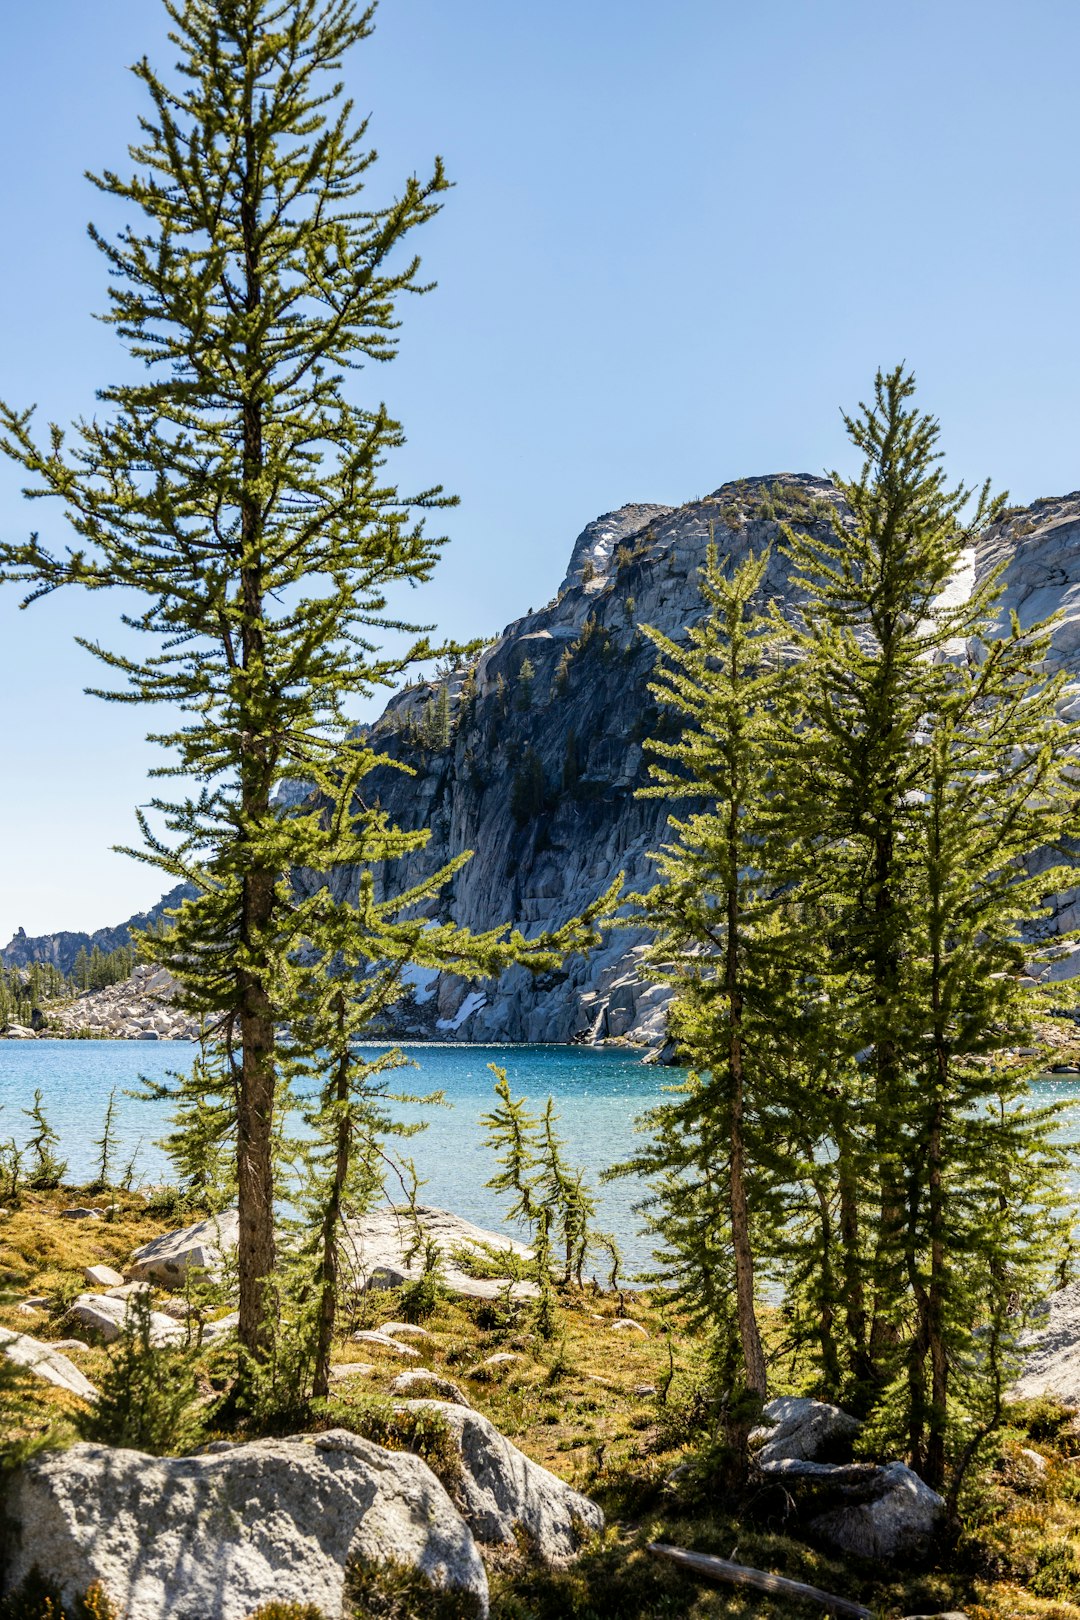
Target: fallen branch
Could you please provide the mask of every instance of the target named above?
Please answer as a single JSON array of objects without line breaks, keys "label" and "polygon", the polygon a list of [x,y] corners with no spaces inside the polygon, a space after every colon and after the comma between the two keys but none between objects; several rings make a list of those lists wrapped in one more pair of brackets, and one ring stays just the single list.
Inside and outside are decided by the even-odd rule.
[{"label": "fallen branch", "polygon": [[834,1615],[849,1620],[873,1620],[872,1611],[860,1605],[808,1585],[709,1555],[687,1551],[667,1544],[651,1543],[647,1549],[650,1554],[667,1559],[690,1572],[718,1582],[816,1603]]}]

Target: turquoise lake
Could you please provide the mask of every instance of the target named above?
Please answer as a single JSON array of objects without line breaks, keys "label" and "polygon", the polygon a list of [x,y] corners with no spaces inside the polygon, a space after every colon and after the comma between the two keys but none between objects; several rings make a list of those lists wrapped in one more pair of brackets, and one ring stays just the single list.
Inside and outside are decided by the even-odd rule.
[{"label": "turquoise lake", "polygon": [[[430,1044],[406,1049],[417,1069],[401,1069],[392,1079],[403,1092],[445,1091],[447,1106],[424,1110],[402,1107],[403,1118],[428,1118],[428,1130],[403,1144],[424,1182],[420,1201],[442,1206],[490,1228],[502,1224],[501,1200],[484,1186],[496,1168],[478,1121],[493,1102],[492,1061],[507,1069],[514,1096],[525,1094],[536,1112],[553,1096],[570,1161],[585,1169],[599,1196],[598,1224],[617,1234],[630,1272],[648,1265],[650,1245],[632,1208],[644,1192],[640,1184],[624,1180],[599,1188],[599,1173],[634,1150],[636,1119],[679,1077],[679,1071],[656,1069],[618,1050],[557,1046],[490,1047]],[[168,1160],[155,1143],[167,1130],[169,1106],[127,1097],[142,1075],[158,1080],[189,1065],[195,1048],[185,1042],[132,1042],[0,1041],[0,1139],[24,1142],[29,1125],[22,1113],[39,1087],[74,1182],[89,1179],[108,1095],[116,1087],[119,1144],[117,1159],[122,1162],[138,1149],[136,1180],[148,1183],[169,1178]]]},{"label": "turquoise lake", "polygon": [[[644,1066],[636,1056],[618,1050],[557,1046],[509,1046],[426,1045],[405,1049],[418,1068],[400,1070],[392,1079],[403,1092],[444,1091],[447,1107],[399,1109],[403,1118],[429,1120],[428,1129],[404,1144],[424,1182],[420,1201],[448,1208],[484,1226],[498,1228],[504,1216],[499,1198],[484,1186],[496,1169],[479,1122],[494,1100],[489,1062],[506,1068],[515,1095],[527,1095],[534,1112],[553,1096],[569,1161],[584,1168],[598,1195],[598,1224],[615,1233],[623,1250],[628,1274],[649,1266],[651,1245],[633,1208],[645,1192],[640,1183],[625,1179],[600,1187],[599,1173],[634,1151],[637,1119],[680,1077],[681,1071]],[[116,1087],[120,1162],[137,1150],[136,1183],[168,1180],[170,1165],[156,1143],[167,1129],[169,1106],[126,1097],[143,1075],[157,1080],[190,1064],[195,1049],[185,1042],[132,1042],[0,1041],[0,1139],[24,1142],[29,1125],[22,1113],[39,1087],[74,1183],[89,1179],[108,1095]],[[1070,1103],[1061,1120],[1061,1137],[1080,1140],[1080,1078],[1048,1077],[1033,1087],[1035,1101]],[[1080,1203],[1080,1173],[1072,1179]]]}]

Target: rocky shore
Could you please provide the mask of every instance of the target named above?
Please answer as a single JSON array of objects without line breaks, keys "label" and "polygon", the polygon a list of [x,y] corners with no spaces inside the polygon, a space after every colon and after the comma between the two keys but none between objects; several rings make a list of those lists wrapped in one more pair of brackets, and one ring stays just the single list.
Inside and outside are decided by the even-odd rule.
[{"label": "rocky shore", "polygon": [[167,970],[144,964],[137,967],[129,979],[56,1006],[48,1005],[40,1021],[33,1027],[12,1024],[0,1031],[0,1039],[40,1039],[179,1040],[194,1041],[199,1035],[198,1021],[176,1005],[177,982]]}]

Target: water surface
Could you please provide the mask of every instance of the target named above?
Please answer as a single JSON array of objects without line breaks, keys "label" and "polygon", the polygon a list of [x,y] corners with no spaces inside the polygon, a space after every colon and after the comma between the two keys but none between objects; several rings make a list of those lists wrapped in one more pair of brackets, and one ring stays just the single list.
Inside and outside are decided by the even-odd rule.
[{"label": "water surface", "polygon": [[[550,1094],[554,1098],[570,1163],[585,1169],[599,1196],[598,1224],[617,1235],[631,1270],[648,1264],[650,1244],[639,1235],[640,1222],[632,1207],[642,1194],[641,1185],[624,1180],[599,1188],[599,1173],[634,1150],[636,1120],[679,1074],[644,1065],[636,1056],[617,1050],[544,1045],[499,1047],[431,1044],[406,1049],[418,1068],[398,1070],[391,1083],[407,1093],[445,1092],[447,1106],[431,1109],[401,1108],[405,1119],[428,1118],[428,1129],[404,1144],[424,1182],[420,1200],[444,1207],[490,1228],[501,1225],[503,1204],[484,1184],[497,1170],[491,1152],[484,1145],[480,1118],[493,1104],[492,1061],[507,1069],[514,1095],[526,1094],[537,1113]],[[22,1113],[39,1087],[73,1182],[89,1180],[95,1166],[94,1139],[100,1136],[109,1090],[117,1090],[118,1165],[137,1153],[136,1181],[151,1182],[169,1178],[168,1160],[156,1143],[168,1128],[169,1104],[141,1101],[127,1096],[143,1076],[157,1080],[190,1065],[195,1048],[184,1042],[37,1041],[0,1042],[0,1139],[24,1141],[31,1126]]]}]

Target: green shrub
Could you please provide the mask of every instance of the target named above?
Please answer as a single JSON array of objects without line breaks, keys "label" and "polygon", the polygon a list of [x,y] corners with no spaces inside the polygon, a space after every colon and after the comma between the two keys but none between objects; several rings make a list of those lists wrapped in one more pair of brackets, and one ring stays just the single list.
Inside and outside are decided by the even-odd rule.
[{"label": "green shrub", "polygon": [[120,1620],[119,1613],[98,1581],[93,1582],[84,1596],[76,1601],[73,1607],[64,1607],[58,1588],[34,1569],[16,1591],[0,1599],[0,1620]]},{"label": "green shrub", "polygon": [[478,1620],[483,1606],[473,1593],[453,1588],[437,1588],[415,1567],[390,1561],[374,1563],[356,1561],[349,1572],[346,1584],[346,1614],[358,1620]]},{"label": "green shrub", "polygon": [[100,1399],[77,1418],[76,1424],[83,1439],[119,1447],[126,1447],[156,1455],[182,1454],[197,1444],[203,1430],[197,1404],[198,1389],[191,1351],[176,1346],[151,1344],[151,1309],[148,1294],[139,1292],[131,1296],[123,1333],[100,1385]]},{"label": "green shrub", "polygon": [[328,1620],[324,1613],[313,1605],[295,1602],[274,1601],[261,1605],[246,1620]]},{"label": "green shrub", "polygon": [[462,1478],[461,1457],[452,1431],[443,1413],[430,1407],[398,1408],[388,1399],[372,1396],[360,1404],[327,1402],[323,1417],[327,1423],[342,1426],[386,1449],[411,1452],[425,1461],[452,1496],[456,1493]]}]

